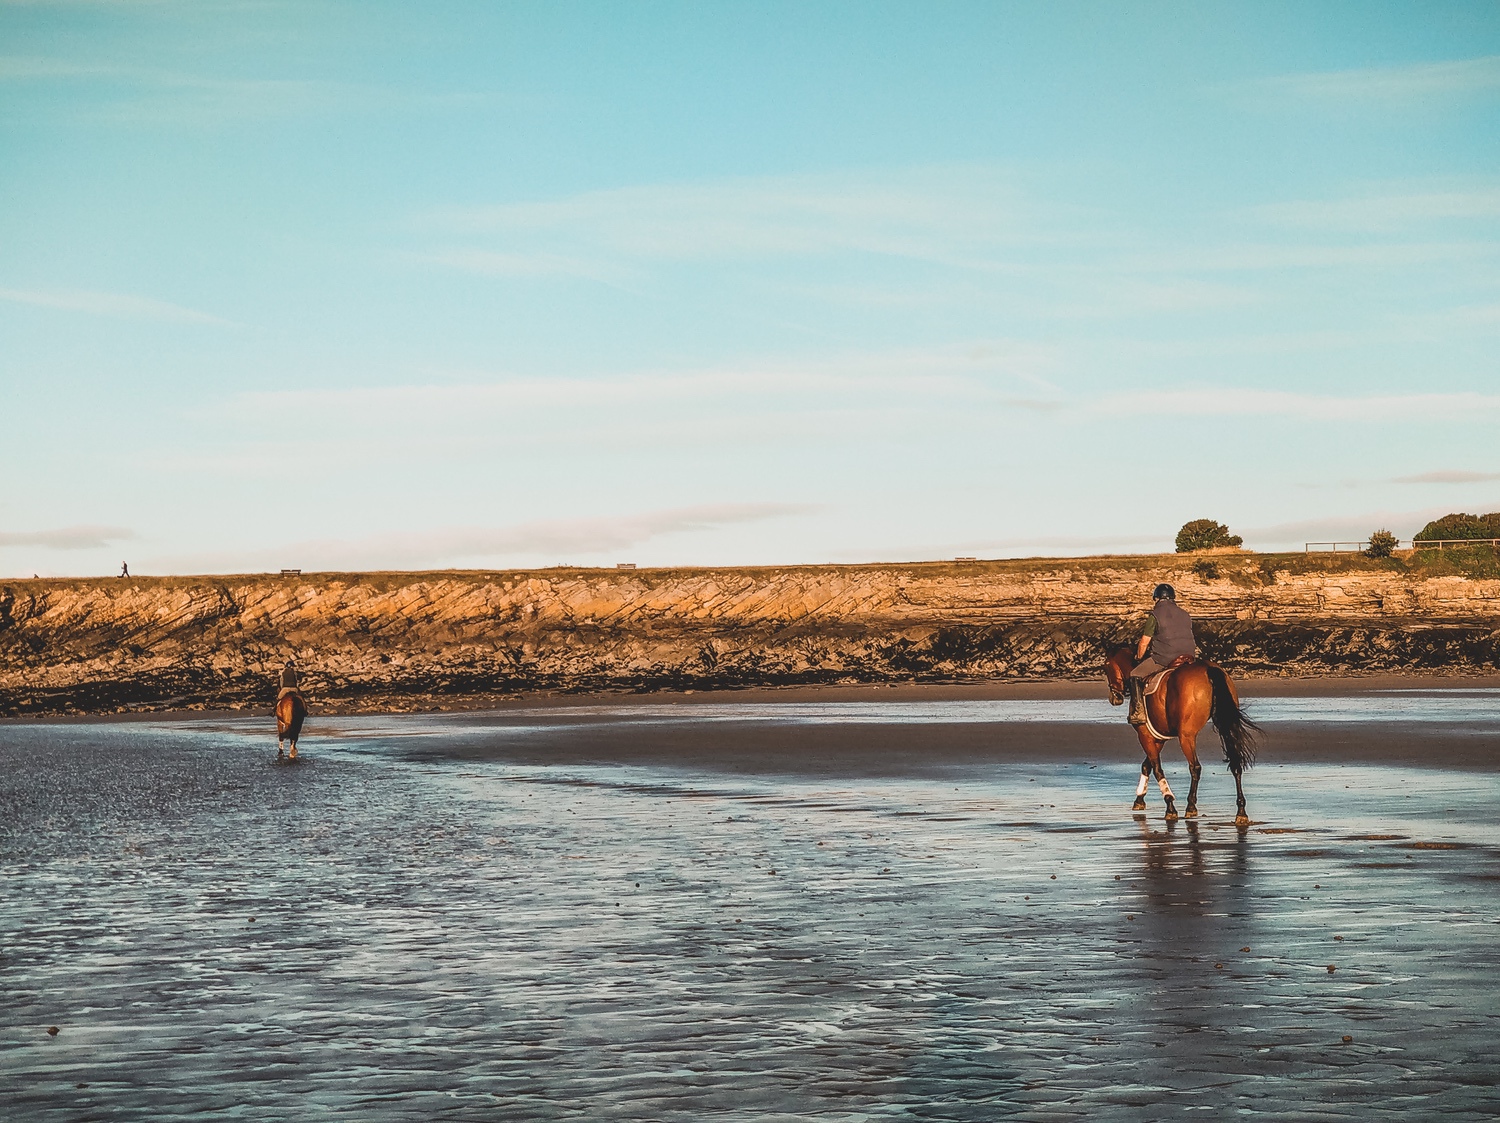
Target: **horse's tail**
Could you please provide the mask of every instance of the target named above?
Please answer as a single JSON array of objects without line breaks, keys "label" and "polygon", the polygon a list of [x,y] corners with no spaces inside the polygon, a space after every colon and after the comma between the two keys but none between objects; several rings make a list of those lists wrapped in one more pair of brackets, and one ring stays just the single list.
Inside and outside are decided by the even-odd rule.
[{"label": "horse's tail", "polygon": [[1259,733],[1259,727],[1244,714],[1237,702],[1225,672],[1217,666],[1207,665],[1206,669],[1211,683],[1213,696],[1211,718],[1222,743],[1226,761],[1231,772],[1237,776],[1254,764],[1256,752],[1255,734]]}]

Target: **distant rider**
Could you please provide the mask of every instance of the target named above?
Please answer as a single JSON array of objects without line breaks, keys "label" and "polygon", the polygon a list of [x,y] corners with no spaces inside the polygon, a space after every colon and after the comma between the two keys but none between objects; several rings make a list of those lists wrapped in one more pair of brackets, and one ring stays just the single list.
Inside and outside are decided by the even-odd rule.
[{"label": "distant rider", "polygon": [[1175,603],[1175,591],[1171,585],[1163,583],[1156,586],[1153,592],[1154,606],[1146,621],[1136,649],[1136,666],[1129,677],[1131,704],[1128,720],[1133,726],[1146,723],[1145,682],[1151,675],[1168,668],[1177,658],[1195,656],[1197,648],[1191,616]]},{"label": "distant rider", "polygon": [[289,691],[296,691],[299,687],[299,677],[293,660],[289,658],[280,672],[278,700]]}]

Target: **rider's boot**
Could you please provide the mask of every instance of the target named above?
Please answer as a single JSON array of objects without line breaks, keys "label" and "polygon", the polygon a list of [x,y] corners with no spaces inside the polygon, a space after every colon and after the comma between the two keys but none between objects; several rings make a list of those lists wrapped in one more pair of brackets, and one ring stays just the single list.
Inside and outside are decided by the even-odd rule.
[{"label": "rider's boot", "polygon": [[1128,716],[1128,723],[1134,726],[1140,726],[1146,724],[1147,719],[1146,710],[1145,681],[1139,678],[1130,678],[1128,682],[1130,697],[1130,708]]}]

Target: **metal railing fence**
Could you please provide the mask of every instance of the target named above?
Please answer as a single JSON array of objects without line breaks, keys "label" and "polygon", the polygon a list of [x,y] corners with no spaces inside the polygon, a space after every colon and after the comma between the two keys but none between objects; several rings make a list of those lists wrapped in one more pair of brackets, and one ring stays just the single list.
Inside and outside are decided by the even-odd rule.
[{"label": "metal railing fence", "polygon": [[[1489,539],[1477,539],[1399,540],[1392,549],[1409,550],[1440,549],[1479,546],[1489,546],[1493,548],[1500,548],[1500,537]],[[1304,553],[1321,552],[1362,552],[1370,547],[1367,540],[1358,542],[1305,542]]]}]

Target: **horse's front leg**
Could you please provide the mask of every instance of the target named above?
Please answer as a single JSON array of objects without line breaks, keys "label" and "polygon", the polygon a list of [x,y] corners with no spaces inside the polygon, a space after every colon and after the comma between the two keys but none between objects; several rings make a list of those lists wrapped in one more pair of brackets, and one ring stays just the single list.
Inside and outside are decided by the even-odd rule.
[{"label": "horse's front leg", "polygon": [[1149,755],[1143,762],[1140,772],[1140,776],[1132,809],[1132,811],[1144,811],[1146,808],[1145,795],[1148,789],[1148,781],[1152,771]]},{"label": "horse's front leg", "polygon": [[1170,821],[1178,818],[1174,796],[1161,765],[1160,756],[1164,742],[1158,741],[1147,732],[1144,725],[1137,729],[1139,739],[1146,755],[1137,803],[1136,810],[1145,809],[1143,800],[1147,776],[1154,775],[1166,804],[1165,818]]},{"label": "horse's front leg", "polygon": [[1202,768],[1196,752],[1196,735],[1185,731],[1179,733],[1179,741],[1190,770],[1191,780],[1190,792],[1184,814],[1188,818],[1198,817],[1197,799]]},{"label": "horse's front leg", "polygon": [[1166,818],[1173,821],[1178,817],[1175,805],[1175,799],[1160,762],[1160,756],[1163,742],[1158,741],[1147,732],[1145,726],[1137,727],[1138,737],[1146,756],[1138,789],[1136,802],[1133,806],[1133,810],[1145,810],[1144,798],[1148,777],[1154,774],[1166,804]]}]

